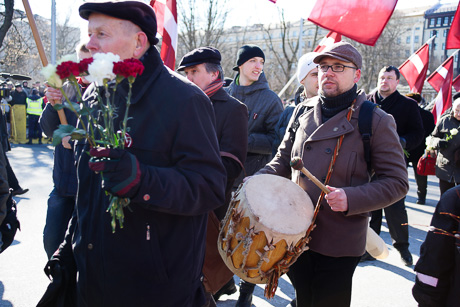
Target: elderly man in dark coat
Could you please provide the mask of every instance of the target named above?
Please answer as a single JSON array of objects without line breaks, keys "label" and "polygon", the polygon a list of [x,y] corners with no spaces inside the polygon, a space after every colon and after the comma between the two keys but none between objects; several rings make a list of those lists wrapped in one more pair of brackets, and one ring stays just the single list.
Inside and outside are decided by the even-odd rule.
[{"label": "elderly man in dark coat", "polygon": [[[77,302],[79,306],[201,306],[205,302],[202,284],[202,268],[205,250],[205,237],[208,212],[223,205],[226,175],[221,159],[215,129],[215,117],[211,102],[201,90],[165,67],[156,48],[156,17],[152,7],[141,1],[99,1],[85,3],[79,7],[80,16],[88,21],[89,40],[86,46],[92,54],[112,52],[122,59],[138,58],[144,65],[144,71],[133,83],[128,125],[130,142],[125,149],[91,148],[86,140],[75,145],[77,156],[77,174],[79,182],[75,212],[68,229],[75,227],[74,233],[68,233],[58,252],[49,261],[50,266],[60,261],[61,267],[71,266],[75,260]],[[110,201],[106,191],[118,197],[130,199],[129,209],[125,207],[123,228],[112,232],[111,217],[107,210]],[[126,79],[117,86],[114,99],[118,114],[113,126],[119,127],[124,115],[129,84]],[[91,98],[91,85],[84,94]]]}]

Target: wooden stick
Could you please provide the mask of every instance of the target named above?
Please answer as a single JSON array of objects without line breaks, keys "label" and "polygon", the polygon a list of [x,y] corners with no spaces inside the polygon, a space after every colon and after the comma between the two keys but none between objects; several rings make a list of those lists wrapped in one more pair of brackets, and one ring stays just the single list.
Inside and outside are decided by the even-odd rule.
[{"label": "wooden stick", "polygon": [[290,165],[293,169],[301,171],[304,175],[305,175],[317,186],[323,191],[327,194],[331,192],[331,191],[304,167],[303,163],[300,157],[295,157],[291,159]]},{"label": "wooden stick", "polygon": [[[25,9],[26,13],[32,32],[38,51],[43,67],[47,66],[48,62],[42,42],[31,10],[28,0],[23,0],[23,5]],[[59,116],[60,122],[63,125],[67,125],[68,123],[63,109],[57,111]]]}]

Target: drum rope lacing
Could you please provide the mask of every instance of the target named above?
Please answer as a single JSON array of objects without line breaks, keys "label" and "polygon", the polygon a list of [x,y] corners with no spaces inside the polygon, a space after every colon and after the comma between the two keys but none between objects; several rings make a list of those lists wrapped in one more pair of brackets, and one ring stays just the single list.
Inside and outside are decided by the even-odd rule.
[{"label": "drum rope lacing", "polygon": [[[311,231],[315,228],[315,221],[321,206],[321,203],[326,195],[324,191],[321,191],[321,193],[316,204],[313,217],[305,236],[298,242],[292,251],[288,250],[284,258],[277,263],[271,270],[271,275],[265,289],[264,295],[269,299],[274,298],[276,290],[278,286],[278,281],[282,274],[287,273],[290,265],[292,265],[303,252],[308,249],[307,245],[311,239],[310,236]],[[338,139],[329,166],[327,175],[324,184],[326,185],[329,183],[338,154],[344,139],[344,133]],[[355,111],[354,107],[356,100],[356,98],[350,106],[346,117],[348,121],[350,121],[353,111]]]}]

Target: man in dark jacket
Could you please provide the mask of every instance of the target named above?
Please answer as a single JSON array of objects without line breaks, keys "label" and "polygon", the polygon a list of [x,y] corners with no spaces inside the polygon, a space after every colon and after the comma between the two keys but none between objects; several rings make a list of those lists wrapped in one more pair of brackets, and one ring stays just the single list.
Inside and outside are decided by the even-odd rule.
[{"label": "man in dark jacket", "polygon": [[417,174],[417,164],[420,158],[424,153],[426,147],[425,140],[433,131],[435,127],[434,118],[432,113],[420,107],[422,100],[422,96],[418,93],[410,93],[405,95],[415,100],[418,104],[424,130],[424,139],[415,149],[408,151],[410,156],[406,159],[413,164],[412,165],[417,186],[417,199],[416,204],[425,204],[426,200],[427,188],[427,176]]},{"label": "man in dark jacket", "polygon": [[[417,103],[413,100],[400,94],[396,89],[399,82],[400,74],[398,69],[393,66],[386,66],[380,70],[378,80],[378,90],[374,93],[368,96],[369,100],[379,105],[385,111],[394,117],[401,146],[404,150],[409,151],[417,147],[423,141],[424,133],[423,125]],[[387,222],[391,236],[394,242],[393,245],[399,252],[402,260],[407,267],[413,264],[412,256],[409,250],[409,236],[407,224],[408,220],[404,197],[392,205],[384,209]],[[372,216],[370,224],[371,228],[379,235],[382,221],[382,210],[380,209],[372,212]]]},{"label": "man in dark jacket", "polygon": [[[112,52],[122,59],[138,58],[144,65],[144,71],[133,84],[128,117],[129,141],[124,149],[96,148],[91,149],[87,141],[78,141],[75,146],[77,157],[77,174],[79,182],[75,212],[70,225],[76,224],[74,233],[68,233],[58,252],[51,258],[50,265],[56,261],[69,265],[75,260],[77,273],[77,304],[82,306],[201,306],[205,301],[201,279],[204,254],[207,213],[224,204],[225,170],[222,164],[214,125],[215,117],[211,102],[202,91],[165,67],[156,48],[156,17],[152,7],[140,1],[98,2],[84,2],[79,9],[80,16],[88,21],[89,42],[85,45],[92,54]],[[112,232],[110,213],[106,212],[110,202],[106,191],[118,197],[130,199],[129,208],[125,208],[123,228]],[[113,124],[118,128],[125,115],[126,98],[130,87],[126,78],[112,95],[118,112]],[[92,98],[91,85],[84,94]],[[88,101],[93,107],[95,101]]]},{"label": "man in dark jacket", "polygon": [[29,140],[28,144],[32,144],[32,140],[35,138],[38,138],[39,144],[42,144],[42,131],[39,125],[39,119],[42,112],[45,106],[44,99],[38,95],[38,90],[34,88],[31,93],[26,100],[27,104],[27,108],[26,110],[28,117],[28,136]]},{"label": "man in dark jacket", "polygon": [[421,307],[453,306],[458,306],[460,301],[460,256],[460,239],[457,237],[460,232],[460,185],[450,189],[442,195],[431,220],[431,226],[425,240],[420,249],[420,257],[415,266],[416,276],[415,284],[412,291],[414,297]]},{"label": "man in dark jacket", "polygon": [[314,57],[319,53],[311,52],[302,56],[299,61],[296,74],[298,82],[301,84],[296,91],[295,96],[294,103],[285,107],[275,128],[276,134],[273,146],[273,156],[275,156],[279,146],[285,134],[287,126],[295,108],[297,105],[307,99],[317,96],[319,87],[318,82],[318,71],[317,66],[313,61]]},{"label": "man in dark jacket", "polygon": [[[246,106],[242,103],[228,94],[223,88],[224,77],[222,68],[220,64],[221,60],[221,55],[219,51],[212,47],[200,47],[186,54],[182,59],[177,70],[184,71],[187,78],[205,92],[208,96],[213,104],[216,118],[216,131],[220,149],[221,157],[227,173],[227,181],[225,195],[225,205],[213,210],[219,220],[221,220],[225,217],[231,198],[231,194],[234,181],[240,174],[246,159],[247,149],[247,137],[248,111]],[[214,299],[218,300],[221,294],[231,294],[236,292],[236,288],[233,277],[223,288],[214,295]],[[218,253],[216,243],[211,246],[208,246],[207,252],[211,247],[217,255]]]},{"label": "man in dark jacket", "polygon": [[[73,142],[69,142],[70,136],[62,138],[62,142],[55,147],[54,154],[53,179],[54,186],[48,198],[48,203],[46,221],[43,233],[43,239],[44,247],[49,260],[64,239],[68,224],[74,210],[77,190],[77,180],[75,163],[75,159],[73,153]],[[63,98],[60,90],[48,87],[46,93],[47,98],[49,102],[46,106],[40,118],[40,125],[44,132],[48,137],[52,137],[54,131],[60,126],[60,120],[57,112],[54,108],[55,104],[61,102]],[[77,102],[76,93],[72,88],[72,84],[69,82],[64,84],[63,88],[68,98],[73,102]],[[77,50],[77,55],[79,60],[91,58],[91,54],[84,44],[80,44]],[[75,127],[77,123],[77,117],[70,109],[63,109],[68,124]],[[81,77],[77,77],[78,84],[80,85],[83,94],[90,83]]]},{"label": "man in dark jacket", "polygon": [[[275,127],[283,110],[281,99],[270,89],[263,70],[265,60],[265,56],[262,50],[256,45],[245,45],[239,49],[237,56],[236,66],[232,69],[238,72],[232,83],[226,89],[229,94],[245,104],[247,106],[249,114],[248,131],[248,151],[245,166],[246,175],[252,175],[272,159],[272,148],[275,137]],[[244,176],[242,175],[234,183],[235,188],[241,183]]]},{"label": "man in dark jacket", "polygon": [[[256,45],[244,45],[238,50],[236,66],[232,69],[238,72],[232,83],[226,89],[229,94],[244,103],[247,107],[249,112],[248,133],[248,151],[245,166],[244,164],[246,174],[241,174],[234,184],[235,189],[242,182],[244,175],[248,176],[252,175],[259,170],[272,159],[272,149],[276,134],[275,127],[283,110],[281,99],[270,89],[264,73],[263,68],[265,61],[265,56],[262,50]],[[255,285],[241,280],[240,297],[236,306],[250,306],[252,299],[252,295]]]}]

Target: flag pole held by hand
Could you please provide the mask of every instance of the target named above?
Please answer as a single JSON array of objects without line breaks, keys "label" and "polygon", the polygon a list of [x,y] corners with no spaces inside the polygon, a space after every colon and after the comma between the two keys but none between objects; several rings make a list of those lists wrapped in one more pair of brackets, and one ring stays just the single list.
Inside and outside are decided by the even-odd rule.
[{"label": "flag pole held by hand", "polygon": [[295,157],[290,160],[290,165],[293,169],[301,171],[305,176],[306,176],[317,186],[324,192],[327,194],[331,192],[331,191],[304,167],[303,163],[300,157]]},{"label": "flag pole held by hand", "polygon": [[[46,57],[45,51],[41,40],[39,34],[30,6],[28,0],[23,0],[23,5],[25,9],[32,32],[38,51],[43,67],[47,66],[48,65],[48,61]],[[58,110],[58,114],[60,121],[61,125],[67,125],[68,123],[65,115],[64,110],[60,109],[62,110]]]}]

